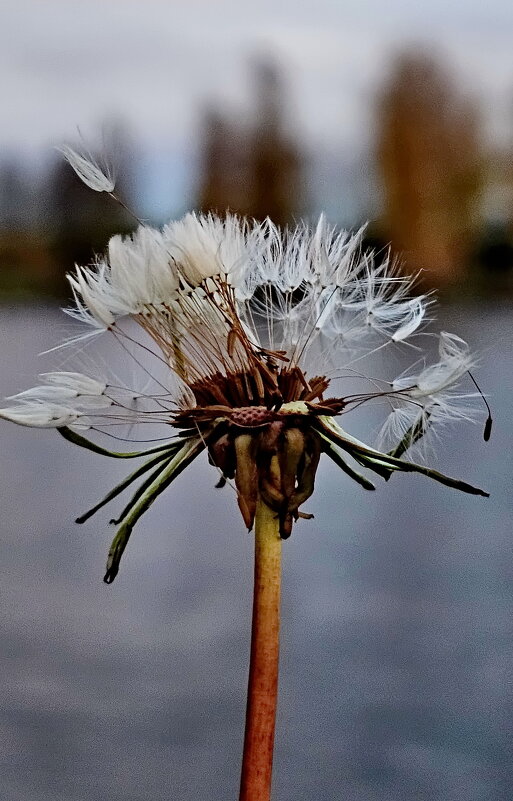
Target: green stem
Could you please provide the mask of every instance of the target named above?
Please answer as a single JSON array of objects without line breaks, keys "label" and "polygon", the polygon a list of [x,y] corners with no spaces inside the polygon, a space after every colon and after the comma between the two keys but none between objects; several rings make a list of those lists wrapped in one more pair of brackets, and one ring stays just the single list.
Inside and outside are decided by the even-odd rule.
[{"label": "green stem", "polygon": [[281,566],[281,540],[279,534],[279,522],[275,512],[259,499],[255,520],[255,551],[253,608],[250,664],[249,674],[245,732],[240,791],[240,801],[270,801],[273,753],[278,685]]}]

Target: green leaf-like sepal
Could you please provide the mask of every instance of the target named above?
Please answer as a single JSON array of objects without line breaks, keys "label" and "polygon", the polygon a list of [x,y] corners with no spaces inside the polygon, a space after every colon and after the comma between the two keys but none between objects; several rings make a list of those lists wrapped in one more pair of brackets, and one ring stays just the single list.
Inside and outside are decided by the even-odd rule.
[{"label": "green leaf-like sepal", "polygon": [[109,550],[104,581],[109,584],[113,582],[118,572],[121,558],[131,535],[134,525],[154,501],[195,458],[206,447],[205,439],[194,438],[186,443],[181,449],[157,474],[152,481],[139,496],[138,492],[127,508],[127,512]]},{"label": "green leaf-like sepal", "polygon": [[56,429],[65,439],[79,446],[99,454],[111,457],[111,458],[126,459],[162,452],[175,446],[178,448],[183,445],[183,439],[177,442],[168,441],[164,444],[147,450],[131,452],[117,452],[106,449],[89,440],[68,427],[64,426]]},{"label": "green leaf-like sepal", "polygon": [[[331,418],[320,417],[315,420],[313,425],[333,443],[350,454],[353,458],[376,472],[383,474],[383,468],[385,468],[387,475],[390,471],[415,472],[429,477],[445,485],[467,493],[489,498],[489,494],[481,489],[462,481],[447,476],[435,470],[382,453],[367,446],[341,429]],[[383,476],[388,479],[388,475]]]},{"label": "green leaf-like sepal", "polygon": [[76,523],[82,524],[92,516],[100,509],[120,494],[136,480],[157,465],[161,466],[164,461],[169,461],[175,454],[180,447],[183,447],[183,442],[178,443],[174,443],[172,447],[148,460],[136,470],[128,476],[108,493],[103,499],[90,509],[76,519]]},{"label": "green leaf-like sepal", "polygon": [[363,487],[365,489],[370,491],[375,490],[375,486],[365,477],[353,469],[342,457],[342,456],[336,447],[331,443],[327,437],[322,434],[320,434],[322,441],[322,450],[330,459],[350,477]]}]

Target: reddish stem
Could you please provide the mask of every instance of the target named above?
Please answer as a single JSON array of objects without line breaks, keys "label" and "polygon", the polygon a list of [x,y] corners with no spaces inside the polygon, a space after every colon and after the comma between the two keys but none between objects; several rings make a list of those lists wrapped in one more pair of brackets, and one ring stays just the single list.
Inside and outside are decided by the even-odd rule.
[{"label": "reddish stem", "polygon": [[281,564],[281,540],[279,534],[279,523],[274,512],[259,500],[255,520],[255,552],[252,630],[245,733],[240,792],[240,801],[270,801],[274,739],[277,703],[279,650]]}]

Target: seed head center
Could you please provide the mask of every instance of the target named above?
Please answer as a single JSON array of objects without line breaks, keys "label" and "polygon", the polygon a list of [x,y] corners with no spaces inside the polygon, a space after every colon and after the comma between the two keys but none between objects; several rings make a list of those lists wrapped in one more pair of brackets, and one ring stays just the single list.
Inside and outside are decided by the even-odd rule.
[{"label": "seed head center", "polygon": [[236,408],[231,411],[230,416],[231,422],[237,426],[246,427],[258,427],[266,425],[276,419],[276,413],[263,406],[249,406]]}]

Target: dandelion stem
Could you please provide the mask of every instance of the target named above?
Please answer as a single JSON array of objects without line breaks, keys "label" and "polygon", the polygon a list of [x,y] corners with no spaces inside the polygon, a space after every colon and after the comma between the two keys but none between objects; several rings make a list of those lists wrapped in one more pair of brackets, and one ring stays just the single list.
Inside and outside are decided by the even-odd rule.
[{"label": "dandelion stem", "polygon": [[274,513],[261,499],[257,506],[255,522],[255,549],[253,606],[251,648],[243,757],[241,778],[240,801],[269,801],[270,797],[278,683],[280,603],[281,567],[281,540],[279,534],[279,521]]}]

